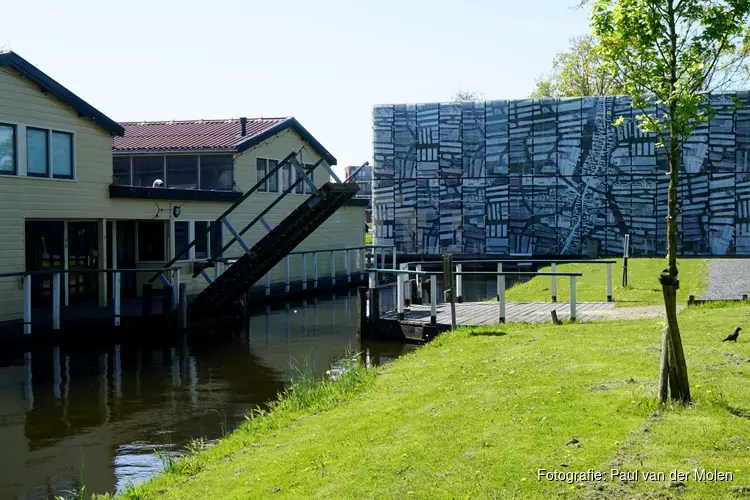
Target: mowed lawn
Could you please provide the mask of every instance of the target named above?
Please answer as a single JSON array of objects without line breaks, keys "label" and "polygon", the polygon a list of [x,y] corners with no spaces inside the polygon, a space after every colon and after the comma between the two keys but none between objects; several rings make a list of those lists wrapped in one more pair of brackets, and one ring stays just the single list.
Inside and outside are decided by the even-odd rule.
[{"label": "mowed lawn", "polygon": [[[720,342],[738,324],[750,329],[750,308],[739,303],[716,307],[692,307],[679,315],[695,403],[688,407],[660,407],[655,400],[662,322],[658,320],[552,325],[504,325],[460,329],[443,335],[419,350],[374,371],[354,370],[340,382],[327,382],[281,404],[277,411],[255,419],[213,448],[184,460],[156,479],[123,495],[127,498],[205,499],[210,498],[613,498],[634,497],[725,498],[750,482],[750,335],[741,335],[738,344]],[[600,470],[609,475],[611,469],[664,472],[714,468],[733,473],[733,482],[683,481],[684,485],[641,481],[567,482],[538,480],[538,469],[564,471]]]},{"label": "mowed lawn", "polygon": [[[666,267],[666,260],[662,258],[631,258],[628,262],[628,286],[622,287],[622,259],[605,259],[617,261],[612,266],[613,297],[617,306],[629,306],[652,305],[663,303],[663,293],[658,278],[659,273]],[[606,264],[558,264],[555,271],[582,273],[576,280],[576,301],[606,301]],[[686,303],[690,295],[695,295],[698,299],[707,288],[708,268],[709,261],[705,259],[678,259],[680,287],[678,293],[678,303]],[[512,286],[506,293],[506,300],[528,302],[549,302],[551,295],[551,277],[535,277],[530,281]],[[569,302],[570,294],[569,277],[557,277],[557,300],[561,302]],[[551,272],[551,267],[543,267],[540,272]]]}]

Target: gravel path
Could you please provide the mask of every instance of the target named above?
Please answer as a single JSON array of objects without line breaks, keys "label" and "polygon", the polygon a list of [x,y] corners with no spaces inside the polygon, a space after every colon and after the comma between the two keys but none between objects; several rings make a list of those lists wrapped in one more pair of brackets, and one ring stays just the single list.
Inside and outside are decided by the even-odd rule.
[{"label": "gravel path", "polygon": [[702,299],[740,299],[744,293],[750,295],[750,259],[715,259],[710,261],[709,280],[707,292],[703,295]]}]

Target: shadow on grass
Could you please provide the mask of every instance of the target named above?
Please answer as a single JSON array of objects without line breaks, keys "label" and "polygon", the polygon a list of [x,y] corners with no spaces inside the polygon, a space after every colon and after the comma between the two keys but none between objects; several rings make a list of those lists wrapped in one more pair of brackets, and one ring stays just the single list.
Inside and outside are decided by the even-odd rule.
[{"label": "shadow on grass", "polygon": [[479,330],[473,330],[469,332],[469,336],[503,336],[507,335],[507,332],[497,330],[485,329]]}]

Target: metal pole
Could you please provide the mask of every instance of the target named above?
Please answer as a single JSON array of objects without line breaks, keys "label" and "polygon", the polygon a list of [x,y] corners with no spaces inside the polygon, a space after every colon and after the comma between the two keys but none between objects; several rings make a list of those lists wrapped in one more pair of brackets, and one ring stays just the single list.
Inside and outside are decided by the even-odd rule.
[{"label": "metal pole", "polygon": [[173,280],[172,287],[174,292],[172,296],[173,298],[173,308],[176,309],[179,303],[178,293],[180,282],[180,268],[173,270]]},{"label": "metal pole", "polygon": [[114,326],[120,326],[121,318],[121,298],[120,277],[120,273],[116,271],[113,275],[113,316]]},{"label": "metal pole", "polygon": [[607,302],[613,302],[612,291],[612,268],[610,263],[606,263],[607,269]]},{"label": "metal pole", "polygon": [[[496,278],[496,289],[497,287],[496,293],[498,300],[501,293],[501,275],[498,274]],[[503,264],[498,262],[497,267],[497,272],[499,273],[503,272]]]},{"label": "metal pole", "polygon": [[287,255],[285,258],[285,292],[288,293],[290,292],[290,257]]},{"label": "metal pole", "polygon": [[60,292],[60,273],[53,273],[52,286],[52,316],[53,324],[52,326],[53,330],[60,330],[60,299],[61,301]]},{"label": "metal pole", "polygon": [[506,319],[505,302],[505,275],[498,275],[498,291],[499,313],[499,322],[504,323]]},{"label": "metal pole", "polygon": [[345,267],[346,273],[347,283],[351,283],[351,277],[350,258],[350,254],[349,249],[345,249]]},{"label": "metal pole", "polygon": [[555,276],[556,270],[556,263],[552,263],[551,266],[551,271],[553,274],[551,277],[551,296],[552,302],[556,302],[557,300],[557,293],[556,274]]},{"label": "metal pole", "polygon": [[433,325],[436,325],[436,318],[437,296],[437,275],[431,275],[430,286],[431,313],[430,323]]},{"label": "metal pole", "polygon": [[307,290],[307,274],[306,253],[302,253],[302,288],[303,290]]},{"label": "metal pole", "polygon": [[404,275],[398,273],[397,278],[397,305],[398,319],[403,321],[404,317]]},{"label": "metal pole", "polygon": [[417,265],[416,268],[417,274],[415,275],[416,287],[416,297],[419,304],[423,304],[423,292],[422,288],[423,284],[423,279],[421,273],[422,269],[422,265]]},{"label": "metal pole", "polygon": [[[457,274],[455,279],[457,301],[461,303],[463,302],[462,289],[462,274]],[[462,264],[458,263],[456,266],[457,273],[462,273]]]},{"label": "metal pole", "polygon": [[271,292],[270,291],[270,270],[269,272],[265,274],[265,292],[266,296],[270,296]]},{"label": "metal pole", "polygon": [[219,277],[220,273],[220,268],[221,262],[217,261],[214,261],[214,265],[213,274],[214,281]]},{"label": "metal pole", "polygon": [[397,268],[397,248],[398,247],[394,246],[392,248],[392,267],[395,271]]},{"label": "metal pole", "polygon": [[570,276],[570,315],[571,321],[576,321],[576,276]]},{"label": "metal pole", "polygon": [[313,288],[316,289],[318,288],[318,265],[317,252],[313,252]]},{"label": "metal pole", "polygon": [[359,268],[360,276],[360,280],[364,280],[365,258],[365,248],[363,247],[359,250],[360,256]]},{"label": "metal pole", "polygon": [[334,251],[330,251],[331,259],[331,286],[335,286],[336,282],[335,265],[335,255]]},{"label": "metal pole", "polygon": [[32,323],[31,325],[31,290],[32,292],[31,283],[31,274],[24,275],[24,317],[23,315],[24,323],[24,334],[29,335],[31,332]]}]

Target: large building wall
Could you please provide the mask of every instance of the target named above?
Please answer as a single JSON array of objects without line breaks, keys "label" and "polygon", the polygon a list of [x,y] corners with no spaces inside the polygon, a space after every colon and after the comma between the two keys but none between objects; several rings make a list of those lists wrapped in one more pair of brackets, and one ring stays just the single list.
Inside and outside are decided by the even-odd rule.
[{"label": "large building wall", "polygon": [[[637,114],[626,96],[378,106],[374,107],[374,244],[395,244],[401,252],[435,254],[447,251],[471,254],[597,255],[622,253],[623,235],[631,233],[635,255],[664,255],[666,247],[666,198],[668,181],[664,149],[656,148],[657,137],[640,132],[634,119]],[[750,255],[750,98],[747,92],[711,96],[710,103],[719,112],[711,122],[698,128],[685,146],[680,172],[679,201],[680,252],[684,255]],[[735,110],[731,102],[735,95],[746,105]],[[623,117],[622,125],[613,127],[614,120]]]}]

